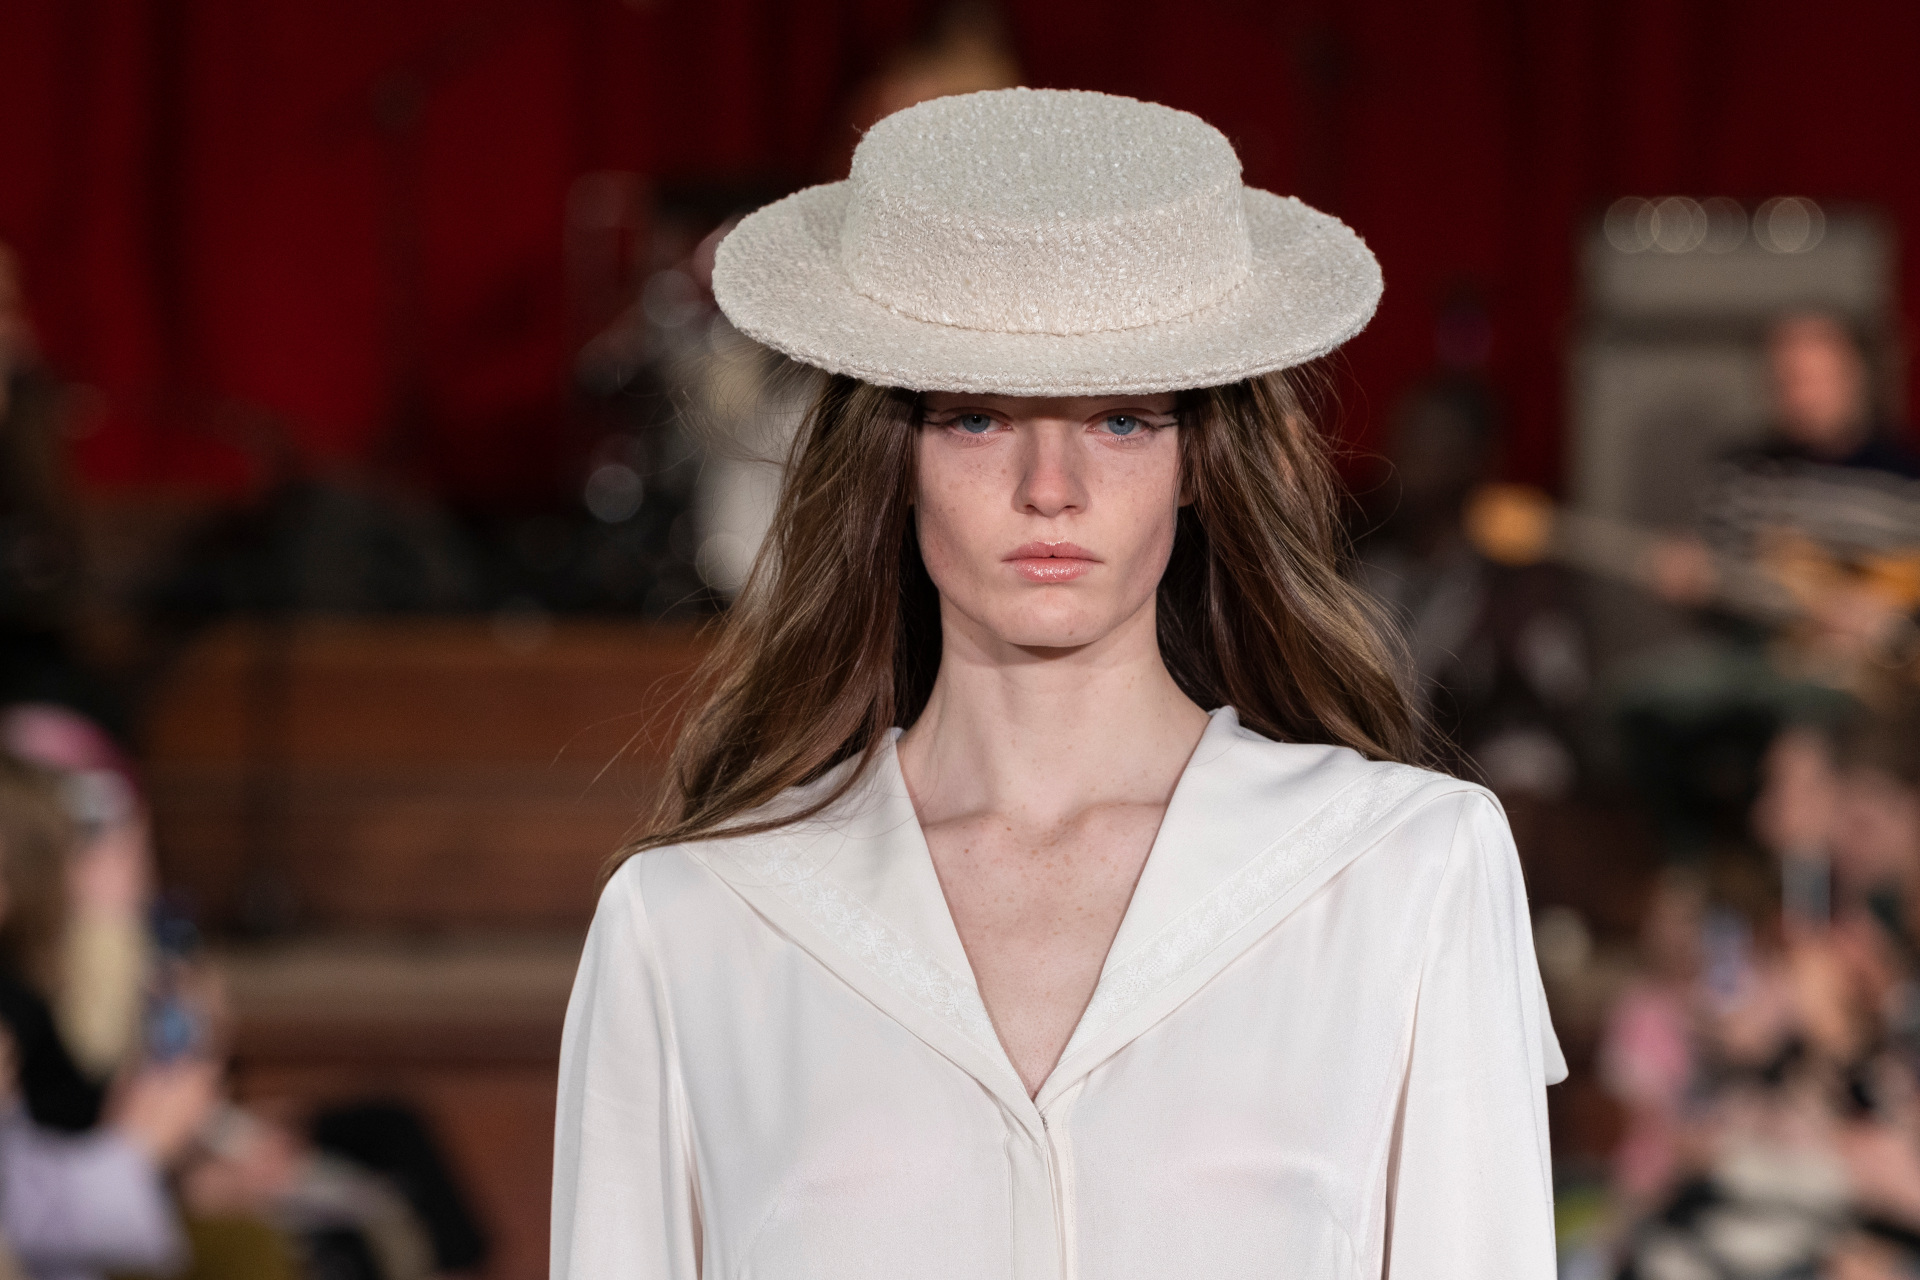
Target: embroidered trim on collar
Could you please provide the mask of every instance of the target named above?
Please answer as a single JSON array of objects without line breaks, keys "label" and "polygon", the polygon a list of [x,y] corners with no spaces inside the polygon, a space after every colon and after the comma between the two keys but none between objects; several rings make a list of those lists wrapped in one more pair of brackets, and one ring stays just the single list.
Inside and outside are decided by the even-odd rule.
[{"label": "embroidered trim on collar", "polygon": [[1132,954],[1103,975],[1063,1055],[1063,1059],[1200,960],[1312,872],[1326,858],[1358,835],[1363,825],[1435,780],[1431,772],[1403,767],[1376,768],[1332,798],[1298,828],[1270,846],[1171,921]]},{"label": "embroidered trim on collar", "polygon": [[853,895],[822,879],[798,841],[776,839],[729,851],[729,861],[796,908],[833,941],[855,957],[894,990],[962,1032],[980,1048],[997,1058],[1003,1051],[971,976],[957,974],[914,944],[910,937]]}]

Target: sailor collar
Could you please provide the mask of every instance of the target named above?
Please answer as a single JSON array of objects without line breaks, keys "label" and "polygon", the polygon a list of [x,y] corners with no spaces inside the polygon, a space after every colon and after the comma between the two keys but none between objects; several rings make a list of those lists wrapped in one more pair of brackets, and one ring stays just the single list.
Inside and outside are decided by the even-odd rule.
[{"label": "sailor collar", "polygon": [[1038,1126],[1052,1101],[1197,991],[1418,805],[1467,783],[1412,767],[1371,762],[1348,748],[1274,742],[1242,727],[1232,707],[1216,710],[1180,777],[1088,1006],[1053,1072],[1031,1099],[1002,1047],[982,1002],[890,741],[848,795],[820,816],[763,834],[684,847],[767,919],[870,1001],[979,1081],[1015,1115]]}]

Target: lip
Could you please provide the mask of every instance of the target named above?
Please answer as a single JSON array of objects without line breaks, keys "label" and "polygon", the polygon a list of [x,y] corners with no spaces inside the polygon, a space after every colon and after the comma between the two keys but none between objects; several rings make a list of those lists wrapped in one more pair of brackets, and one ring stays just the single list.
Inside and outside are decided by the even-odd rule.
[{"label": "lip", "polygon": [[1099,558],[1083,548],[1070,542],[1048,543],[1035,541],[1019,546],[1005,558],[1005,562],[1022,576],[1036,583],[1058,583],[1072,581],[1086,574],[1096,564],[1100,563]]}]

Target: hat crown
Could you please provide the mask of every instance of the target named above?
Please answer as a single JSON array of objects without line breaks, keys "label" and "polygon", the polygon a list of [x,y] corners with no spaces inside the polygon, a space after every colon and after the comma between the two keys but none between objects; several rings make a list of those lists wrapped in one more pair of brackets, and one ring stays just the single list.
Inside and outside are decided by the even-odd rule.
[{"label": "hat crown", "polygon": [[1086,334],[1143,327],[1185,316],[1222,300],[1249,275],[1253,258],[1238,160],[1224,136],[1195,116],[1159,105],[1096,93],[1014,89],[936,99],[887,117],[867,133],[855,152],[840,243],[842,268],[857,292],[914,319],[961,328],[1018,333]]}]

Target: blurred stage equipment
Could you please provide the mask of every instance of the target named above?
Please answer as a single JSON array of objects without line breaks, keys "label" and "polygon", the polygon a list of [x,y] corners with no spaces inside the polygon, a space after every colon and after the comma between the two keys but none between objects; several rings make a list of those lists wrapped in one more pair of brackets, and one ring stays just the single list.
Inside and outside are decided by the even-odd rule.
[{"label": "blurred stage equipment", "polygon": [[[1581,249],[1585,314],[1570,362],[1575,449],[1570,488],[1575,504],[1594,516],[1672,529],[1692,522],[1711,465],[1735,447],[1759,443],[1768,429],[1771,407],[1763,338],[1768,325],[1786,313],[1806,311],[1834,315],[1863,337],[1879,395],[1891,395],[1897,358],[1894,289],[1894,231],[1871,209],[1823,207],[1803,197],[1778,197],[1751,206],[1723,197],[1617,200],[1589,229]],[[1613,630],[1600,639],[1614,653],[1643,646],[1645,620],[1658,612],[1643,607],[1600,611]]]},{"label": "blurred stage equipment", "polygon": [[1372,490],[1357,546],[1359,581],[1403,624],[1412,670],[1441,750],[1453,770],[1487,783],[1505,800],[1556,803],[1571,797],[1581,778],[1580,721],[1590,684],[1586,640],[1571,582],[1536,556],[1528,560],[1494,555],[1475,541],[1470,521],[1499,453],[1502,435],[1496,401],[1481,373],[1492,335],[1486,314],[1472,293],[1464,291],[1441,309],[1434,332],[1441,370],[1406,394],[1394,411],[1387,452],[1388,475]]},{"label": "blurred stage equipment", "polygon": [[[1809,538],[1779,530],[1751,560],[1724,555],[1713,556],[1713,583],[1702,604],[1761,626],[1785,630],[1784,641],[1794,641],[1793,626],[1817,619],[1824,601],[1836,590],[1858,589],[1902,619],[1920,609],[1920,550],[1897,547],[1844,560]],[[1574,507],[1558,507],[1545,492],[1525,485],[1489,483],[1472,494],[1463,517],[1471,545],[1494,562],[1518,568],[1552,562],[1649,591],[1658,589],[1652,565],[1668,535],[1650,526]],[[1874,666],[1920,677],[1920,635],[1910,621],[1883,636],[1863,657]]]},{"label": "blurred stage equipment", "polygon": [[1732,200],[1669,198],[1658,201],[1627,199],[1616,202],[1589,234],[1583,249],[1585,324],[1574,353],[1575,494],[1581,506],[1597,513],[1667,525],[1690,519],[1704,467],[1727,449],[1759,439],[1770,412],[1761,337],[1767,325],[1785,312],[1818,311],[1839,316],[1868,338],[1870,359],[1886,362],[1893,337],[1893,231],[1870,211],[1824,211],[1810,200],[1770,199],[1749,213]]},{"label": "blurred stage equipment", "polygon": [[617,552],[630,566],[627,576],[644,588],[639,611],[653,618],[699,616],[738,591],[764,530],[800,404],[787,404],[775,375],[782,360],[733,332],[713,303],[709,285],[714,248],[740,215],[786,193],[784,184],[769,182],[686,182],[654,192],[645,235],[632,240],[637,269],[629,303],[581,347],[575,379],[592,414],[596,434],[583,479],[583,501],[600,525],[601,560]]},{"label": "blurred stage equipment", "polygon": [[[667,183],[646,196],[635,176],[604,172],[580,179],[569,202],[568,258],[574,315],[594,334],[580,348],[576,382],[598,415],[583,500],[603,527],[596,538],[632,567],[627,576],[646,584],[637,601],[641,613],[656,618],[698,616],[739,593],[771,523],[788,452],[819,382],[816,374],[744,338],[717,312],[710,286],[714,250],[739,218],[799,186],[797,173],[727,181]],[[933,97],[1015,86],[1021,78],[999,7],[990,0],[950,0],[932,9],[915,37],[892,52],[848,97],[846,125],[820,158],[819,177],[842,178],[858,135],[882,117]]]}]

